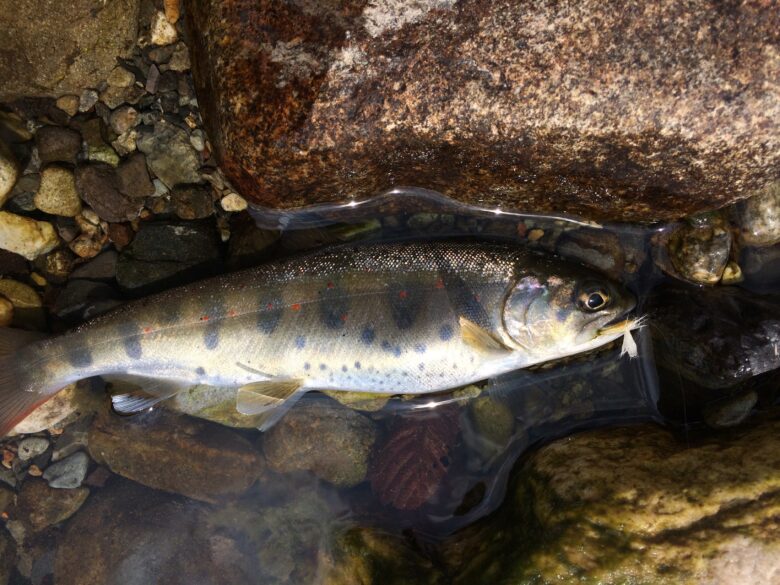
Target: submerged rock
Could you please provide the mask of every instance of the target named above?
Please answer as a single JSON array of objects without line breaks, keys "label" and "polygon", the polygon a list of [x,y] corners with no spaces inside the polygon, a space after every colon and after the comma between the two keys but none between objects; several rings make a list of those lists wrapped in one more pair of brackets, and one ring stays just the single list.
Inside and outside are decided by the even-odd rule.
[{"label": "submerged rock", "polygon": [[104,413],[96,418],[89,432],[89,450],[95,460],[118,474],[148,486],[209,502],[242,494],[257,480],[262,471],[262,459],[246,439],[223,427],[155,410],[149,414],[126,418]]},{"label": "submerged rock", "polygon": [[711,285],[719,282],[729,261],[732,239],[729,227],[724,217],[719,214],[707,214],[691,218],[672,233],[667,244],[667,252],[672,266],[661,266],[672,274],[694,283]]},{"label": "submerged rock", "polygon": [[53,488],[68,489],[78,488],[85,479],[89,465],[90,460],[86,453],[82,452],[77,452],[49,466],[43,474],[43,478],[47,481],[49,486]]},{"label": "submerged rock", "polygon": [[5,529],[0,529],[0,585],[5,585],[7,584],[16,561],[16,545],[13,539]]},{"label": "submerged rock", "polygon": [[19,172],[18,164],[10,150],[0,138],[0,206],[3,205],[11,192],[18,178]]},{"label": "submerged rock", "polygon": [[738,204],[735,209],[736,222],[739,229],[739,240],[741,244],[749,246],[770,246],[780,243],[780,181],[773,184],[762,192]]},{"label": "submerged rock", "polygon": [[145,133],[137,140],[137,148],[147,156],[148,165],[154,173],[168,188],[172,188],[178,184],[190,184],[200,182],[200,176],[198,172],[200,161],[197,153],[192,146],[186,132],[180,128],[162,119],[155,124],[154,132]]},{"label": "submerged rock", "polygon": [[773,582],[768,576],[780,574],[780,525],[776,512],[780,503],[780,421],[771,419],[754,428],[691,443],[677,440],[667,431],[648,426],[587,432],[552,443],[533,455],[523,467],[501,512],[455,536],[446,546],[456,584],[575,582],[590,583],[719,584]]},{"label": "submerged rock", "polygon": [[780,151],[776,146],[780,110],[779,87],[764,81],[780,75],[780,58],[775,48],[780,15],[774,3],[735,4],[724,7],[702,0],[682,4],[666,0],[651,7],[639,0],[619,5],[590,1],[572,5],[555,2],[419,0],[326,3],[288,2],[266,11],[252,1],[196,0],[186,13],[193,35],[193,70],[208,132],[226,175],[242,194],[261,204],[286,208],[366,197],[392,186],[410,184],[435,189],[460,200],[484,206],[541,211],[555,210],[614,219],[671,219],[697,211],[717,208],[754,192],[780,177]]},{"label": "submerged rock", "polygon": [[21,216],[4,211],[0,211],[0,248],[23,256],[29,260],[33,260],[39,256],[50,251],[60,243],[56,232],[50,223]]},{"label": "submerged rock", "polygon": [[32,0],[19,3],[12,0],[1,0],[0,12],[3,16],[3,58],[0,62],[0,78],[3,82],[0,92],[0,101],[9,101],[20,97],[35,96],[59,96],[66,93],[79,93],[86,87],[93,87],[106,77],[115,66],[117,57],[127,56],[135,43],[140,0],[76,0],[68,3],[66,10],[52,4],[47,0]]},{"label": "submerged rock", "polygon": [[376,432],[372,421],[359,413],[323,399],[310,403],[301,403],[295,406],[263,436],[262,444],[269,466],[277,472],[286,472],[306,470],[335,485],[346,487],[358,484],[366,478],[369,456],[376,437]]},{"label": "submerged rock", "polygon": [[136,219],[142,207],[142,203],[128,198],[120,191],[121,183],[116,171],[111,165],[97,163],[79,167],[76,171],[76,185],[81,198],[88,203],[101,219],[111,222],[118,222]]},{"label": "submerged rock", "polygon": [[103,393],[93,389],[87,379],[67,386],[31,413],[13,429],[12,434],[32,434],[57,427],[61,427],[79,418],[93,413],[105,403],[105,397]]},{"label": "submerged rock", "polygon": [[135,483],[119,480],[97,492],[69,523],[56,551],[54,573],[56,585],[148,585],[153,582],[169,585],[242,585],[253,582],[253,566],[243,561],[242,544],[228,534],[209,533],[206,529],[205,512],[200,504],[143,487]]},{"label": "submerged rock", "polygon": [[165,407],[181,413],[201,418],[227,426],[237,428],[257,428],[261,422],[261,417],[241,414],[236,408],[237,387],[219,387],[204,385],[199,385],[180,392],[164,403]]},{"label": "submerged rock", "polygon": [[62,162],[71,164],[75,164],[77,156],[81,149],[82,143],[81,135],[77,131],[67,128],[56,126],[44,126],[36,131],[35,139],[41,163],[46,164],[54,162]]},{"label": "submerged rock", "polygon": [[75,177],[72,171],[65,168],[52,166],[44,169],[41,174],[39,189],[34,197],[34,203],[37,209],[50,214],[73,217],[81,213],[82,207],[76,187]]},{"label": "submerged rock", "polygon": [[57,489],[38,479],[28,479],[23,483],[16,506],[9,513],[10,518],[15,521],[19,521],[34,532],[39,531],[68,519],[83,505],[89,494],[89,490],[84,487],[77,487],[73,489]]}]

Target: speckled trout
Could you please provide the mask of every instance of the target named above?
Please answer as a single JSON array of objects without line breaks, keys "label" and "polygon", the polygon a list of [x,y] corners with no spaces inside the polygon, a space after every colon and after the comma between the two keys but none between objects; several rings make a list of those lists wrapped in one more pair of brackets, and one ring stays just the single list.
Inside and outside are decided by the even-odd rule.
[{"label": "speckled trout", "polygon": [[144,392],[114,396],[114,407],[123,413],[143,410],[195,384],[236,387],[238,411],[252,416],[277,410],[308,390],[352,391],[392,394],[440,392],[528,366],[592,350],[625,334],[621,325],[635,305],[634,297],[615,283],[579,265],[509,245],[462,242],[406,243],[338,247],[214,278],[132,302],[54,338],[39,339],[27,332],[5,329],[0,334],[0,432],[6,432],[65,385],[93,375],[133,380]]}]

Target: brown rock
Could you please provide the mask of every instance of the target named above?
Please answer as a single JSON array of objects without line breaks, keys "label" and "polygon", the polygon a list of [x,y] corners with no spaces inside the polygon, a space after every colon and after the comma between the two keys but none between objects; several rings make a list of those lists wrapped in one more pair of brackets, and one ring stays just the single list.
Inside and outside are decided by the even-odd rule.
[{"label": "brown rock", "polygon": [[196,420],[155,411],[147,415],[126,419],[106,413],[96,418],[90,430],[88,443],[91,456],[100,464],[104,464],[115,473],[151,487],[180,494],[203,501],[211,502],[223,497],[236,496],[246,491],[259,477],[261,470],[261,458],[248,441],[237,434],[219,425],[212,425]]},{"label": "brown rock", "polygon": [[76,185],[82,199],[88,203],[101,219],[111,222],[119,222],[136,218],[142,207],[141,203],[133,202],[120,192],[120,183],[114,168],[106,164],[97,163],[77,168],[76,173]]},{"label": "brown rock", "polygon": [[72,516],[82,505],[86,500],[89,494],[89,488],[80,487],[73,489],[59,489],[51,487],[43,480],[33,479],[24,482],[15,507],[9,513],[10,519],[19,520],[35,532],[59,523]]},{"label": "brown rock", "polygon": [[66,162],[71,164],[75,164],[77,155],[81,149],[82,141],[81,135],[77,131],[67,128],[52,126],[43,126],[36,133],[36,142],[40,159],[43,164],[47,164],[53,162]]},{"label": "brown rock", "polygon": [[409,184],[434,189],[474,204],[529,210],[556,210],[604,218],[663,219],[724,205],[780,179],[780,84],[780,9],[776,0],[721,5],[702,0],[687,2],[587,2],[442,0],[353,1],[333,3],[287,2],[268,10],[252,0],[195,0],[186,12],[193,34],[193,66],[200,102],[215,150],[231,183],[257,203],[285,208],[370,195],[392,186]]},{"label": "brown rock", "polygon": [[122,193],[132,198],[141,198],[154,195],[155,189],[148,172],[145,156],[140,153],[136,153],[121,163],[117,169],[117,174],[119,181],[119,188]]},{"label": "brown rock", "polygon": [[173,188],[170,196],[171,202],[174,213],[179,217],[186,220],[201,219],[209,216],[214,213],[214,205],[211,188],[207,185],[184,185]]},{"label": "brown rock", "polygon": [[69,524],[56,553],[54,572],[56,585],[105,585],[111,583],[126,585],[148,585],[152,584],[181,585],[196,583],[204,585],[237,585],[253,582],[253,572],[242,554],[241,545],[228,534],[210,534],[205,530],[206,518],[202,505],[152,490],[130,482],[118,481],[99,491]]},{"label": "brown rock", "polygon": [[117,57],[128,56],[135,43],[140,0],[114,0],[110,2],[99,0],[74,0],[65,6],[46,0],[31,0],[23,2],[0,0],[0,28],[3,32],[3,56],[0,60],[0,102],[26,96],[57,96],[67,93],[78,94],[86,87],[93,87],[106,77],[115,66]]}]

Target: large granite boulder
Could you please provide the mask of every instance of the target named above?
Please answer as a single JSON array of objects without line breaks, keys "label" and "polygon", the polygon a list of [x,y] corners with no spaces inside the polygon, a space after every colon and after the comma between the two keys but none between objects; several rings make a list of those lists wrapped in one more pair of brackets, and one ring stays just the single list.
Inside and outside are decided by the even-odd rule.
[{"label": "large granite boulder", "polygon": [[128,56],[135,43],[138,24],[139,0],[72,0],[64,4],[55,0],[26,0],[22,2],[11,0],[0,0],[0,28],[3,32],[0,53],[0,101],[10,101],[19,97],[36,96],[59,96],[65,94],[80,94],[85,88],[94,87],[115,67],[117,57]]},{"label": "large granite boulder", "polygon": [[561,210],[600,218],[667,219],[728,204],[780,179],[780,5],[777,0],[738,3],[609,1],[570,3],[510,0],[347,0],[336,2],[283,1],[270,5],[249,0],[191,0],[188,17],[193,34],[193,66],[199,98],[214,147],[229,179],[255,203],[285,208],[368,196],[397,184],[431,188],[473,204],[529,210]]},{"label": "large granite boulder", "polygon": [[513,486],[501,512],[453,537],[444,548],[457,584],[506,583],[695,584],[776,583],[780,574],[780,443],[780,421],[775,417],[760,424],[707,438],[675,437],[669,432],[649,425],[587,432],[552,443],[531,456]]}]

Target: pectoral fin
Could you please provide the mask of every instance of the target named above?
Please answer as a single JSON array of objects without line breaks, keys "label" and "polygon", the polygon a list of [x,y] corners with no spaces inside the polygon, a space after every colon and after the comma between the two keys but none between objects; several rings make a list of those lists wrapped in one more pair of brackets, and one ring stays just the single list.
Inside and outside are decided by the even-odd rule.
[{"label": "pectoral fin", "polygon": [[481,351],[512,351],[505,344],[492,333],[466,318],[461,316],[459,320],[461,334],[463,342]]},{"label": "pectoral fin", "polygon": [[[126,415],[133,414],[147,410],[158,403],[171,397],[183,390],[188,388],[192,385],[178,381],[155,379],[128,375],[126,376],[113,376],[108,380],[115,386],[119,387],[118,393],[112,395],[112,406],[117,413]],[[128,384],[134,388],[127,388]]]}]

